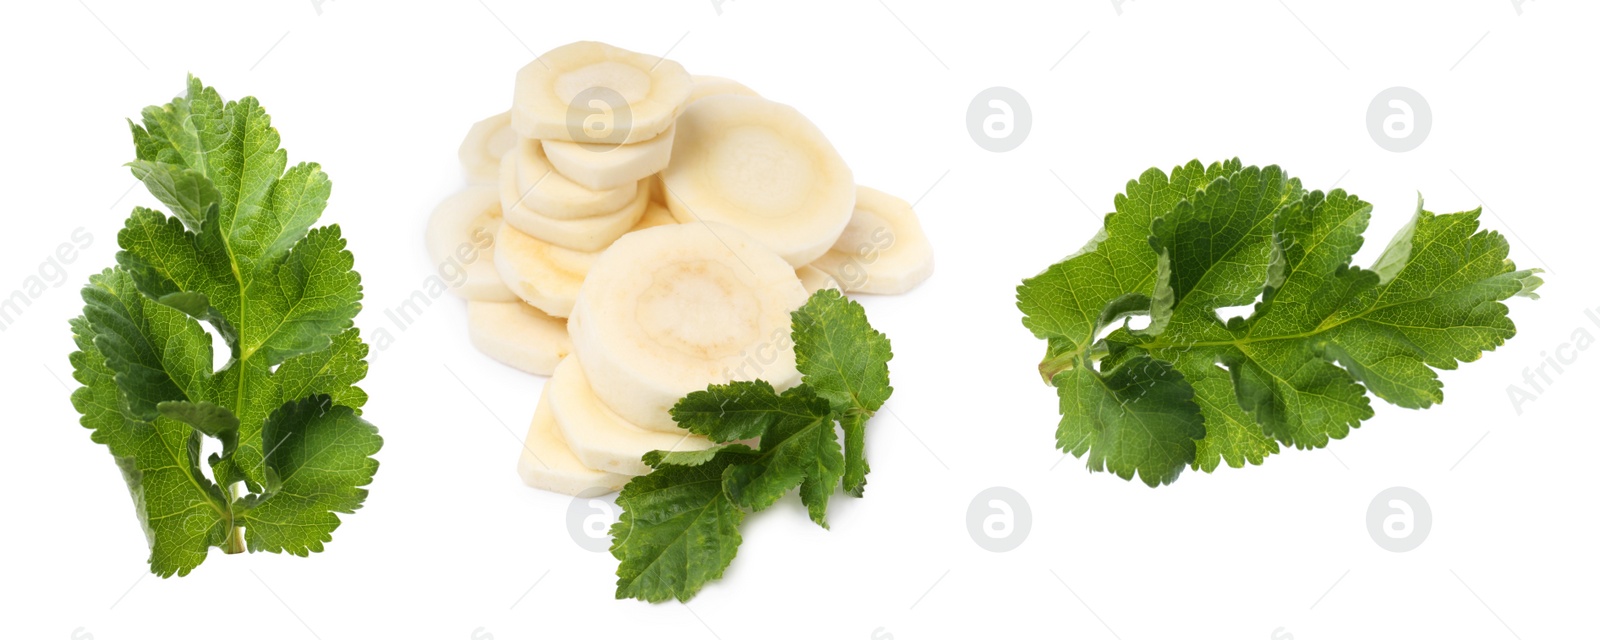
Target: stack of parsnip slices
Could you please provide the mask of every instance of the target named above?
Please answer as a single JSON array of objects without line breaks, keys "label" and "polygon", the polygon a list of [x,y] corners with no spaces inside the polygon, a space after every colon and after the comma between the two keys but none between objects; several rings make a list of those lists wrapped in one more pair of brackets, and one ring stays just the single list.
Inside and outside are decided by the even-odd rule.
[{"label": "stack of parsnip slices", "polygon": [[468,301],[471,342],[491,358],[550,379],[535,411],[518,470],[529,485],[575,495],[605,494],[648,470],[640,458],[651,450],[693,451],[712,445],[674,425],[667,411],[680,397],[713,384],[762,378],[780,389],[797,384],[789,316],[817,288],[879,294],[906,293],[932,273],[932,250],[909,203],[855,183],[852,173],[820,130],[793,107],[768,101],[743,85],[723,78],[691,75],[674,62],[594,42],[580,42],[553,49],[518,71],[512,109],[473,125],[459,151],[471,185],[442,202],[434,212],[426,238],[434,261],[461,265],[454,291]]}]

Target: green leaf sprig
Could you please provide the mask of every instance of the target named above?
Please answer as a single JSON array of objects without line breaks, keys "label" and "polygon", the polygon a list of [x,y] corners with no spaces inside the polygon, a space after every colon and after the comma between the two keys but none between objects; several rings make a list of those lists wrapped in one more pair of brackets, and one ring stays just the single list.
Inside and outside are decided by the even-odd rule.
[{"label": "green leaf sprig", "polygon": [[[1173,482],[1186,467],[1209,472],[1221,465],[1259,464],[1282,447],[1322,448],[1373,415],[1366,392],[1402,407],[1422,409],[1444,400],[1436,369],[1454,369],[1516,335],[1503,300],[1519,295],[1536,298],[1539,269],[1516,269],[1503,235],[1479,228],[1479,210],[1439,215],[1421,207],[1369,269],[1351,266],[1373,207],[1342,190],[1309,192],[1277,166],[1245,167],[1236,159],[1205,166],[1195,160],[1168,173],[1152,168],[1126,186],[1100,233],[1081,250],[1022,283],[1016,294],[1024,325],[1049,345],[1039,371],[1059,396],[1058,446],[1099,470],[1155,486]],[[1150,324],[1141,330],[1122,325],[1098,341],[1095,337],[1132,314],[1149,314]],[[1222,319],[1217,309],[1254,304],[1249,317]]]},{"label": "green leaf sprig", "polygon": [[[190,76],[185,96],[143,110],[141,125],[130,122],[137,158],[127,166],[172,215],[137,207],[119,234],[118,266],[93,276],[83,290],[84,314],[71,322],[77,349],[70,358],[79,387],[71,397],[94,441],[106,445],[122,470],[151,550],[149,566],[157,576],[185,575],[205,560],[211,546],[229,552],[266,551],[303,555],[322,551],[341,519],[361,506],[378,465],[372,457],[383,443],[375,428],[359,416],[367,395],[355,385],[367,374],[366,348],[353,324],[363,292],[338,225],[310,228],[325,208],[332,185],[316,163],[290,166],[268,115],[253,97],[229,103]],[[211,338],[202,321],[222,337],[231,353],[225,367],[214,370]],[[202,438],[217,438],[222,451],[209,457],[209,477],[200,465]]]},{"label": "green leaf sprig", "polygon": [[[780,393],[765,381],[739,381],[688,394],[670,410],[678,425],[720,444],[701,452],[652,452],[643,457],[653,472],[630,480],[616,500],[624,512],[612,529],[612,554],[619,560],[617,597],[657,602],[674,598],[687,602],[708,582],[720,578],[743,542],[738,530],[747,513],[764,510],[796,487],[813,522],[827,528],[826,509],[836,486],[857,497],[863,495],[869,469],[864,454],[865,425],[891,395],[887,365],[892,356],[890,341],[869,325],[863,307],[832,290],[821,290],[792,315],[793,339],[802,384]],[[740,442],[759,440],[754,448]]]}]

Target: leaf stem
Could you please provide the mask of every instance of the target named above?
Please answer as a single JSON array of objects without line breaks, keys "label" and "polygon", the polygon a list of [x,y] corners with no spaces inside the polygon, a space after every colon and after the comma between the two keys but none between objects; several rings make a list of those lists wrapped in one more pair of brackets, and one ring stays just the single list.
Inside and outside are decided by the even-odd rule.
[{"label": "leaf stem", "polygon": [[1094,344],[1090,347],[1087,353],[1081,350],[1071,350],[1048,356],[1040,363],[1038,369],[1042,378],[1047,385],[1053,385],[1053,378],[1062,372],[1072,370],[1080,366],[1091,366],[1105,356],[1109,351],[1105,343],[1101,341]]},{"label": "leaf stem", "polygon": [[237,554],[245,552],[246,548],[242,526],[236,526],[234,518],[234,506],[243,483],[241,482],[230,485],[227,490],[228,505],[226,528],[226,537],[221,547],[225,554]]}]

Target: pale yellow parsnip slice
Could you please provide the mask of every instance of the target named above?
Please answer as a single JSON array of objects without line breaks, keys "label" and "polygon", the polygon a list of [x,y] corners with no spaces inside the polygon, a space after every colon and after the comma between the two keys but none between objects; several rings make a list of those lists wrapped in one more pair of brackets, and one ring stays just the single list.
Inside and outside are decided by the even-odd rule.
[{"label": "pale yellow parsnip slice", "polygon": [[[526,234],[509,225],[503,225],[495,235],[496,252],[493,260],[500,276],[513,293],[524,301],[555,317],[565,318],[570,314],[579,290],[590,267],[599,256],[599,252],[573,251]],[[643,216],[630,232],[676,222],[662,205],[649,203]]]},{"label": "pale yellow parsnip slice", "polygon": [[572,219],[606,215],[615,212],[634,200],[641,185],[636,181],[608,189],[597,190],[575,183],[555,169],[544,152],[542,144],[536,140],[520,140],[508,154],[515,169],[508,175],[503,160],[499,179],[503,193],[503,208],[510,210],[514,204],[553,219]]},{"label": "pale yellow parsnip slice", "polygon": [[649,140],[623,145],[609,145],[550,140],[542,140],[542,148],[550,164],[562,175],[578,185],[595,190],[612,189],[632,184],[656,174],[668,166],[676,127],[669,127],[666,131]]},{"label": "pale yellow parsnip slice", "polygon": [[699,221],[725,223],[739,228],[798,268],[827,253],[845,227],[854,205],[855,189],[851,171],[821,131],[794,108],[759,98],[736,95],[716,95],[696,101],[680,116],[670,164],[662,176],[669,207],[680,222]]},{"label": "pale yellow parsnip slice", "polygon": [[484,302],[472,301],[468,303],[468,329],[470,341],[479,351],[496,360],[520,370],[538,375],[550,375],[561,360],[571,353],[572,349],[565,323],[519,300],[512,302]]},{"label": "pale yellow parsnip slice", "polygon": [[710,440],[678,428],[667,430],[645,429],[631,423],[614,412],[595,395],[575,355],[563,361],[556,369],[545,389],[558,429],[578,460],[590,468],[628,475],[646,475],[651,469],[642,462],[642,456],[649,451],[698,451],[714,446]]},{"label": "pale yellow parsnip slice", "polygon": [[549,51],[523,67],[516,76],[512,125],[525,138],[587,142],[630,143],[651,139],[670,127],[688,99],[693,80],[680,64],[654,56],[632,52],[599,42],[584,41],[565,45]]},{"label": "pale yellow parsnip slice", "polygon": [[581,463],[562,439],[556,426],[546,393],[540,396],[518,461],[517,470],[524,483],[535,488],[578,497],[593,497],[617,491],[629,480],[628,476],[588,468]]},{"label": "pale yellow parsnip slice", "polygon": [[609,213],[578,218],[556,218],[548,216],[517,201],[516,182],[513,174],[516,170],[514,164],[507,162],[502,164],[501,198],[503,202],[510,202],[510,206],[503,208],[505,222],[522,232],[548,242],[571,250],[591,252],[603,250],[619,237],[634,227],[642,217],[649,203],[649,186],[642,181],[632,190],[633,197],[619,209]]},{"label": "pale yellow parsnip slice", "polygon": [[899,198],[867,187],[858,187],[855,211],[846,229],[830,251],[812,265],[832,275],[846,292],[893,295],[910,291],[930,276],[934,268],[934,258],[931,246],[910,204]]},{"label": "pale yellow parsnip slice", "polygon": [[760,97],[758,93],[746,86],[736,81],[722,77],[706,75],[691,75],[693,83],[688,101],[689,105],[701,99],[715,95],[739,95],[753,97]]},{"label": "pale yellow parsnip slice", "polygon": [[458,157],[470,181],[475,184],[494,183],[497,178],[500,159],[517,143],[517,135],[510,125],[510,112],[504,112],[479,121],[473,125],[458,149]]},{"label": "pale yellow parsnip slice", "polygon": [[591,266],[567,326],[595,395],[623,418],[643,428],[673,429],[668,409],[687,393],[732,380],[762,379],[783,390],[799,382],[790,335],[790,313],[804,303],[808,295],[791,266],[743,232],[722,223],[665,225],[624,235]]},{"label": "pale yellow parsnip slice", "polygon": [[516,296],[502,281],[495,268],[493,256],[495,232],[502,226],[500,200],[493,185],[474,185],[461,190],[442,201],[431,214],[425,233],[425,240],[431,261],[436,273],[452,293],[469,300],[505,302],[516,300]]}]

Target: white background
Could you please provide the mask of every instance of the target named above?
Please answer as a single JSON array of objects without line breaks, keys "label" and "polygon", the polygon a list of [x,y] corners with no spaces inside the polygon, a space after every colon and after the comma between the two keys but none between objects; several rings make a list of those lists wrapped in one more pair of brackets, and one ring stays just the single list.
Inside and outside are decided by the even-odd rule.
[{"label": "white background", "polygon": [[[1019,2],[661,2],[122,2],[11,2],[0,21],[7,231],[0,233],[0,294],[9,295],[81,227],[94,242],[0,337],[6,408],[0,623],[12,638],[492,638],[579,637],[912,639],[1051,635],[1078,638],[1563,638],[1593,634],[1596,510],[1592,466],[1600,435],[1592,410],[1600,353],[1582,352],[1518,415],[1506,390],[1582,329],[1597,337],[1594,247],[1596,5],[1571,1],[1314,2],[1310,0]],[[687,606],[612,600],[614,559],[580,549],[566,531],[567,498],[522,487],[513,465],[542,380],[499,366],[468,347],[462,303],[447,296],[404,332],[383,314],[421,286],[430,269],[420,236],[430,208],[462,183],[454,149],[471,122],[508,107],[514,72],[541,51],[584,38],[678,59],[692,72],[730,76],[809,115],[830,137],[863,183],[915,200],[938,254],[938,273],[910,296],[864,299],[873,323],[893,339],[895,396],[868,435],[873,471],[865,500],[835,498],[830,532],[809,524],[796,502],[751,517],[734,567]],[[1284,167],[1314,188],[1344,187],[1376,205],[1362,264],[1409,218],[1418,191],[1437,212],[1487,207],[1483,223],[1508,235],[1517,264],[1548,269],[1543,300],[1509,302],[1520,335],[1500,349],[1443,376],[1447,402],[1420,413],[1377,403],[1377,416],[1327,450],[1286,452],[1255,468],[1191,474],[1160,490],[1094,473],[1054,449],[1055,398],[1034,371],[1043,346],[1020,325],[1013,286],[1083,244],[1126,181],[1148,167],[1231,157]],[[327,552],[310,558],[214,555],[186,579],[147,577],[143,539],[115,464],[81,427],[68,401],[70,333],[80,283],[113,260],[116,231],[134,204],[154,204],[121,165],[134,156],[124,119],[179,92],[189,71],[231,98],[257,95],[275,119],[291,161],[320,161],[336,186],[324,222],[343,226],[367,288],[363,333],[392,332],[395,344],[372,358],[367,414],[387,439],[367,506],[344,522]],[[966,107],[976,92],[997,84],[1021,91],[1035,114],[1030,138],[1009,154],[983,151],[967,136]],[[1368,502],[1392,485],[1419,490],[1435,514],[1430,538],[1409,554],[1383,551],[1365,530]],[[1385,152],[1366,133],[1367,103],[1391,85],[1419,90],[1435,116],[1430,137],[1411,153]],[[988,486],[1008,486],[1025,496],[1034,520],[1026,541],[1010,554],[983,551],[966,533],[968,502]]]}]

